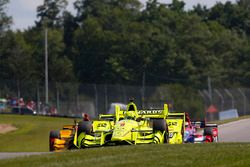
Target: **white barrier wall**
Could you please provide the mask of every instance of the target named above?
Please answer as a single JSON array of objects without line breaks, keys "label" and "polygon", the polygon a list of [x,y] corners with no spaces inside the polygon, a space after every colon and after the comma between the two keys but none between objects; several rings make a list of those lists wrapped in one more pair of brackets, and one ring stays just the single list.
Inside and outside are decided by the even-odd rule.
[{"label": "white barrier wall", "polygon": [[227,110],[219,112],[219,119],[222,120],[234,118],[238,118],[239,117],[237,109],[229,109],[231,110]]}]

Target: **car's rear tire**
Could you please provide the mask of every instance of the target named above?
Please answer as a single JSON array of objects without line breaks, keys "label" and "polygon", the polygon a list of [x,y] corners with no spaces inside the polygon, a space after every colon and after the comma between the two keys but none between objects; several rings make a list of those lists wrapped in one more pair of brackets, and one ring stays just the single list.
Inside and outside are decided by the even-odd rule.
[{"label": "car's rear tire", "polygon": [[163,131],[167,130],[167,125],[165,120],[163,119],[153,119],[153,129],[156,130]]},{"label": "car's rear tire", "polygon": [[169,143],[169,135],[168,130],[166,130],[164,136],[164,143]]},{"label": "car's rear tire", "polygon": [[165,119],[153,119],[153,130],[156,131],[160,131],[164,133],[164,143],[168,143],[169,137],[168,131],[167,124]]},{"label": "car's rear tire", "polygon": [[54,151],[55,150],[54,147],[54,140],[56,139],[60,139],[60,131],[58,130],[53,130],[55,131],[50,131],[49,140],[49,149],[50,151]]},{"label": "car's rear tire", "polygon": [[213,134],[213,128],[211,127],[205,127],[204,132],[205,135],[209,135],[212,136]]},{"label": "car's rear tire", "polygon": [[210,136],[211,136],[212,140],[212,142],[218,142],[218,135],[216,136],[214,136],[213,131],[214,127],[206,127],[204,131],[204,134]]},{"label": "car's rear tire", "polygon": [[83,132],[87,134],[91,134],[92,130],[92,122],[90,121],[82,121],[84,122],[80,122],[78,125],[78,134],[82,133]]}]

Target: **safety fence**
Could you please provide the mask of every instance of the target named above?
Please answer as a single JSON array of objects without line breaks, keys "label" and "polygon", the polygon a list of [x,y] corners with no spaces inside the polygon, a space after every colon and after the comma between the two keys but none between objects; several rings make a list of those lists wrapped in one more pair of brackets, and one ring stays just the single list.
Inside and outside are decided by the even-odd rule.
[{"label": "safety fence", "polygon": [[[212,89],[211,91],[205,90],[199,90],[199,95],[203,98],[204,104],[205,107],[207,111],[211,109],[211,113],[207,113],[209,119],[212,120],[219,120],[220,118],[220,113],[223,112],[228,112],[229,116],[231,112],[232,118],[237,116],[232,115],[232,110],[233,111],[237,112],[238,117],[239,116],[250,115],[250,89],[244,88],[237,88],[235,89]],[[212,108],[208,108],[212,106],[216,108]]]},{"label": "safety fence", "polygon": [[[138,108],[147,108],[151,109],[162,108],[164,103],[168,103],[170,107],[170,110],[177,111],[175,110],[187,112],[196,119],[206,119],[210,121],[221,119],[219,117],[219,113],[227,110],[236,109],[239,115],[250,115],[250,89],[243,88],[231,89],[212,89],[211,91],[203,90],[188,90],[184,88],[164,86],[144,86],[122,85],[89,84],[67,83],[63,83],[49,84],[49,89],[48,94],[49,104],[45,104],[45,87],[40,83],[32,81],[21,82],[1,80],[0,83],[0,99],[8,99],[9,103],[16,100],[23,99],[25,103],[32,101],[36,104],[35,109],[38,114],[46,114],[51,113],[70,116],[76,116],[80,117],[82,113],[86,113],[90,115],[90,117],[95,118],[101,113],[113,113],[115,104],[125,107],[130,97],[134,98]],[[209,112],[212,106],[213,111]]]}]

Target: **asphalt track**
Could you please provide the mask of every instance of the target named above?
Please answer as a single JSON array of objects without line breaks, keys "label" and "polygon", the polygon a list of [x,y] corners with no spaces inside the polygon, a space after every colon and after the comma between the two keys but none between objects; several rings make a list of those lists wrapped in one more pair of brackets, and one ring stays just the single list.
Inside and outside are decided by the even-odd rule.
[{"label": "asphalt track", "polygon": [[6,159],[20,157],[24,157],[32,155],[36,155],[47,154],[50,152],[0,152],[0,160],[2,159]]},{"label": "asphalt track", "polygon": [[[250,119],[244,119],[237,121],[228,123],[221,125],[219,125],[219,142],[250,142]],[[0,151],[0,160],[3,159],[13,158],[18,157],[34,155],[47,154],[50,152],[3,152],[1,153]]]},{"label": "asphalt track", "polygon": [[250,142],[250,119],[243,119],[237,121],[224,124],[220,125],[219,128],[219,142]]}]

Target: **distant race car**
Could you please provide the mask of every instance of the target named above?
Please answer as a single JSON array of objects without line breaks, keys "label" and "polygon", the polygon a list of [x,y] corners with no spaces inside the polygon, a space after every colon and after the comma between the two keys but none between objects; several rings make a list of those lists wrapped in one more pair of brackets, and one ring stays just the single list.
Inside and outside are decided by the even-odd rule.
[{"label": "distant race car", "polygon": [[213,124],[207,123],[204,121],[191,121],[191,120],[187,113],[186,112],[185,123],[184,142],[187,143],[195,143],[214,142],[218,142],[218,128],[217,124]]},{"label": "distant race car", "polygon": [[51,131],[49,139],[50,147],[50,151],[57,151],[66,149],[77,148],[83,148],[97,146],[109,145],[130,144],[147,144],[152,143],[159,144],[168,142],[169,137],[167,121],[168,111],[168,107],[166,103],[163,110],[154,109],[146,110],[137,110],[136,105],[131,101],[127,106],[127,110],[121,110],[119,105],[115,105],[115,114],[99,115],[99,120],[89,121],[85,121],[77,122],[73,125],[65,125],[62,130],[58,131]]},{"label": "distant race car", "polygon": [[218,142],[218,125],[216,124],[207,123],[204,121],[195,121],[191,124],[195,127],[196,131],[194,135],[194,141],[195,143],[210,142]]}]

